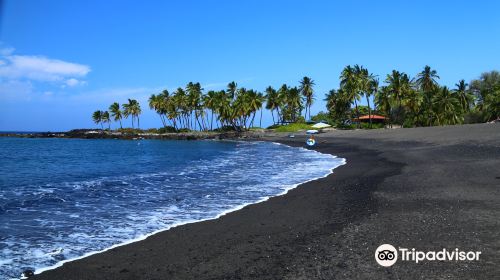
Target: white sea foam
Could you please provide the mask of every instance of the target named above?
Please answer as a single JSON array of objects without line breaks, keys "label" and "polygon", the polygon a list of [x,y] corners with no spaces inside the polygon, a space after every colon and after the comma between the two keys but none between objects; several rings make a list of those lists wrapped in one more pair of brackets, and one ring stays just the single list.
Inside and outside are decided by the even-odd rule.
[{"label": "white sea foam", "polygon": [[[237,150],[227,154],[230,158],[222,157],[209,161],[200,158],[195,165],[197,169],[189,170],[171,170],[164,172],[131,175],[109,178],[103,178],[81,182],[64,183],[76,191],[97,192],[103,188],[109,188],[110,182],[116,182],[120,187],[115,190],[113,196],[120,197],[125,192],[137,192],[136,188],[138,183],[146,194],[151,194],[155,200],[163,199],[161,193],[163,187],[171,191],[201,188],[202,192],[195,205],[190,205],[195,201],[188,201],[187,208],[182,203],[187,198],[174,198],[182,204],[169,205],[143,212],[125,214],[122,226],[110,224],[105,220],[97,220],[92,224],[96,228],[105,228],[106,235],[101,234],[97,236],[92,232],[82,231],[60,236],[56,239],[58,243],[46,248],[33,248],[36,257],[41,259],[66,254],[68,258],[48,266],[35,266],[35,272],[38,273],[59,267],[66,263],[109,250],[121,246],[142,240],[152,235],[180,225],[196,222],[215,219],[242,208],[248,205],[265,201],[271,197],[285,194],[300,184],[328,176],[337,167],[346,163],[345,159],[339,159],[333,156],[302,148],[292,148],[275,143],[286,149],[274,154],[270,160],[246,163],[249,158],[248,153],[250,148],[254,158],[260,158],[265,157],[268,150],[261,151],[255,147],[262,142],[239,142]],[[200,179],[191,174],[198,173],[203,177],[214,173],[220,181],[238,185],[222,194],[217,187],[217,183],[201,181],[201,185],[190,181],[189,178]],[[248,178],[262,177],[261,171],[269,172],[268,180],[262,181],[257,185],[251,183],[245,184],[239,181],[243,171]],[[176,179],[171,172],[177,172],[175,176],[184,176],[186,180],[182,186],[176,185],[162,186],[165,182]],[[93,242],[112,243],[101,250],[89,250],[83,247]],[[296,156],[308,162],[295,162],[289,166],[287,162],[280,164],[286,170],[276,170],[275,164],[281,160],[286,161],[294,161]],[[85,209],[86,205],[82,203],[74,203],[75,207]],[[68,245],[63,242],[69,238],[76,242]],[[28,244],[17,244],[17,247],[29,248]],[[0,260],[0,265],[3,261],[10,265],[12,261]],[[146,200],[139,203],[147,203]],[[215,188],[212,192],[208,190]]]}]

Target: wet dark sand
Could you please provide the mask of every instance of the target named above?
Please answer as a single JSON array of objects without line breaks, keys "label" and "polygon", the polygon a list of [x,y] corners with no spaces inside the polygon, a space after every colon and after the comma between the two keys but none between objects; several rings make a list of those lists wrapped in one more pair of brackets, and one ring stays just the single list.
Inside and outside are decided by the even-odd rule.
[{"label": "wet dark sand", "polygon": [[[484,124],[462,126],[370,131],[337,131],[319,135],[316,150],[346,158],[347,164],[338,168],[328,177],[304,184],[286,194],[226,215],[219,219],[181,226],[155,235],[144,240],[66,264],[60,268],[37,275],[34,279],[304,279],[491,279],[500,276],[500,124]],[[439,250],[443,248],[482,251],[481,259],[476,262],[423,262],[418,264],[400,261],[390,268],[382,268],[374,260],[375,249],[382,243],[421,250]],[[305,136],[298,135],[293,139],[281,134],[266,139],[296,146],[303,146]]]}]

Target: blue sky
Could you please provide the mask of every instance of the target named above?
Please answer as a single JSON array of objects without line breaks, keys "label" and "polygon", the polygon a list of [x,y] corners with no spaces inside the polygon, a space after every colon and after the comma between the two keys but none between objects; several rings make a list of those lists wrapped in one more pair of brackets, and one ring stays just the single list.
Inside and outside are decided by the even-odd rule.
[{"label": "blue sky", "polygon": [[[233,80],[241,86],[262,91],[269,85],[277,87],[284,83],[295,86],[305,74],[316,81],[316,102],[313,107],[313,114],[324,109],[323,95],[333,88],[338,88],[338,77],[342,68],[349,64],[362,64],[383,80],[392,69],[404,71],[413,77],[427,64],[436,69],[441,77],[440,83],[452,87],[460,79],[470,80],[489,70],[500,70],[500,2],[495,1],[211,1],[43,1],[4,0],[0,23],[0,130],[20,130],[39,131],[94,127],[90,116],[95,109],[105,110],[114,101],[122,103],[129,97],[140,100],[144,112],[141,118],[141,127],[159,127],[161,123],[158,117],[148,109],[146,101],[148,96],[165,88],[171,90],[192,81],[202,83],[205,89],[220,89]],[[270,116],[266,116],[266,124],[270,124]]]}]

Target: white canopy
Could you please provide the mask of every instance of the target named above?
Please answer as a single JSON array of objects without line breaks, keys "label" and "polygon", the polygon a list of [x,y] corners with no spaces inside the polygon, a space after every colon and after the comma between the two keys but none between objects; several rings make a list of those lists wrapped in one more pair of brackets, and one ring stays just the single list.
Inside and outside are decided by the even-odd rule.
[{"label": "white canopy", "polygon": [[315,124],[311,127],[320,129],[324,128],[331,127],[331,125],[324,123],[320,122]]}]

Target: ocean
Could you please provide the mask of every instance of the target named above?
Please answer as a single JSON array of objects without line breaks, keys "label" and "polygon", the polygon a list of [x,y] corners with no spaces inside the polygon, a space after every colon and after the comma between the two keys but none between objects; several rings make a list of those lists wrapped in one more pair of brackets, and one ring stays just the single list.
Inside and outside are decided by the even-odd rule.
[{"label": "ocean", "polygon": [[19,278],[23,270],[30,269],[39,272],[56,267],[67,261],[82,257],[122,244],[142,239],[154,233],[180,224],[216,218],[223,214],[286,192],[301,183],[330,174],[333,169],[345,163],[343,159],[310,150],[267,142],[212,141],[110,140],[56,139],[0,138],[0,279]]}]

